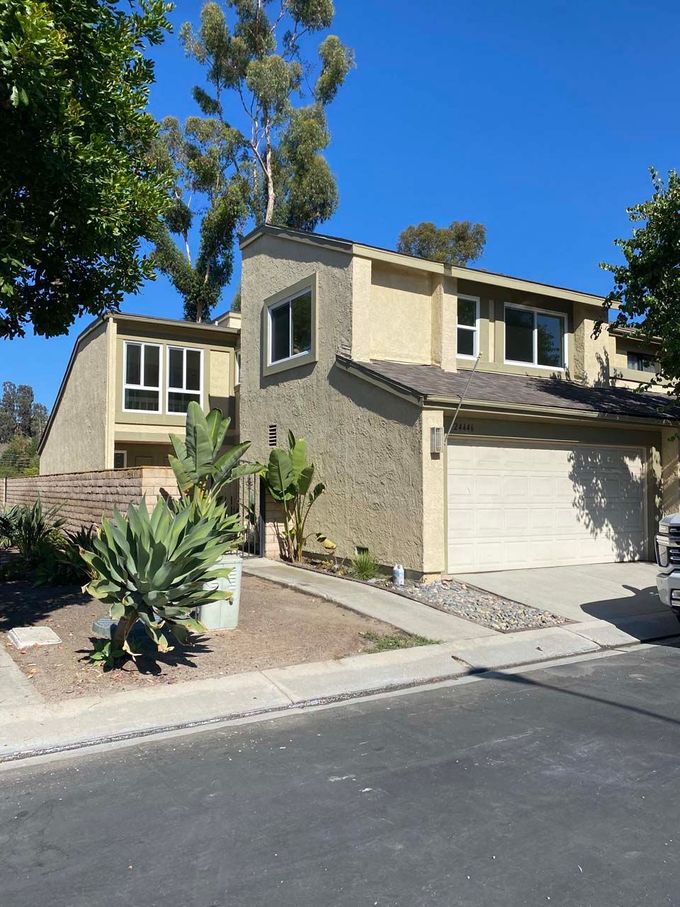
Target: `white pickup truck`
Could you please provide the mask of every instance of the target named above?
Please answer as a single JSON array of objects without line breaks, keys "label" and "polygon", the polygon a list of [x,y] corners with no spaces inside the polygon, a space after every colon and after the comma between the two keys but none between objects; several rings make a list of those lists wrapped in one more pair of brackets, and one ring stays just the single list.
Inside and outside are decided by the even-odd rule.
[{"label": "white pickup truck", "polygon": [[660,522],[655,541],[655,547],[656,561],[661,571],[657,575],[657,587],[660,599],[663,603],[671,608],[680,621],[680,512],[663,518]]}]

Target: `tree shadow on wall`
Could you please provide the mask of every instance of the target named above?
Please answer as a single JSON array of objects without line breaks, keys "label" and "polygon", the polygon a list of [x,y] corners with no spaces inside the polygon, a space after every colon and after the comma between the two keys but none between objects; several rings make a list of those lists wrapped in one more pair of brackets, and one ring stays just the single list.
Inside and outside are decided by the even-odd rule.
[{"label": "tree shadow on wall", "polygon": [[633,450],[627,457],[621,450],[610,448],[577,448],[569,454],[570,468],[569,476],[574,490],[573,506],[577,512],[577,518],[593,539],[607,539],[618,561],[647,559],[646,543],[647,526],[644,507],[646,478],[643,467]]}]

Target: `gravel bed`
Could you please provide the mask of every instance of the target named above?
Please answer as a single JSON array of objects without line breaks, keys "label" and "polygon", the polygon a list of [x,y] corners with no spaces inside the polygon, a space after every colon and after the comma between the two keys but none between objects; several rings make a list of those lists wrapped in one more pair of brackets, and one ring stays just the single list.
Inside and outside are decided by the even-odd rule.
[{"label": "gravel bed", "polygon": [[[498,631],[513,631],[561,625],[567,622],[565,618],[550,612],[530,607],[452,580],[447,580],[428,584],[407,583],[400,593],[436,608]],[[397,591],[390,582],[386,587]]]}]

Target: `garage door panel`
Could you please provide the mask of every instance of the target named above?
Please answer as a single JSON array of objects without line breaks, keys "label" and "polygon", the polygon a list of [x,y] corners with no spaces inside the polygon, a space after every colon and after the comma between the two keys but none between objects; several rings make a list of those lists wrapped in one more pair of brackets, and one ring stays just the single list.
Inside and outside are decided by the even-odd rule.
[{"label": "garage door panel", "polygon": [[449,571],[456,572],[570,564],[612,562],[646,556],[645,453],[641,448],[555,445],[526,442],[457,440],[448,446],[448,533]]}]

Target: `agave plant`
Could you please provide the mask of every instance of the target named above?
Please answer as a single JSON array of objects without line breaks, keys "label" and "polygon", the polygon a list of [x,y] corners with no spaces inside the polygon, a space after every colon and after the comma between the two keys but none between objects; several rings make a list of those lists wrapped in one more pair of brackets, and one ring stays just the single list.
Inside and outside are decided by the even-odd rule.
[{"label": "agave plant", "polygon": [[206,416],[199,404],[193,400],[188,406],[186,424],[186,435],[184,441],[174,434],[170,436],[175,454],[168,457],[177,481],[180,494],[193,497],[218,496],[223,492],[226,486],[240,477],[260,472],[263,468],[258,464],[244,464],[240,463],[251,442],[245,442],[222,450],[231,419],[223,417],[220,409],[214,409]]},{"label": "agave plant", "polygon": [[214,592],[204,587],[211,580],[229,575],[229,569],[215,569],[216,561],[230,548],[231,540],[221,534],[219,522],[224,517],[216,512],[198,517],[194,504],[175,511],[161,498],[150,515],[143,498],[139,505],[130,504],[126,517],[116,511],[111,519],[104,519],[98,535],[94,538],[91,551],[83,550],[82,554],[94,577],[85,589],[88,593],[110,606],[110,615],[117,622],[110,644],[111,651],[133,653],[128,643],[128,635],[138,619],[161,652],[171,649],[167,631],[181,644],[188,642],[191,633],[203,633],[203,627],[191,616],[197,607],[224,597],[224,592]]},{"label": "agave plant", "polygon": [[[315,469],[314,464],[308,462],[306,440],[296,438],[292,431],[288,432],[288,451],[277,448],[271,451],[265,481],[267,489],[272,497],[282,506],[284,527],[279,536],[283,555],[286,559],[297,562],[302,560],[304,550],[308,537],[306,530],[307,520],[311,509],[325,489],[325,485],[320,482],[312,487]],[[320,533],[314,533],[314,537],[329,551],[335,551],[335,544]]]}]

